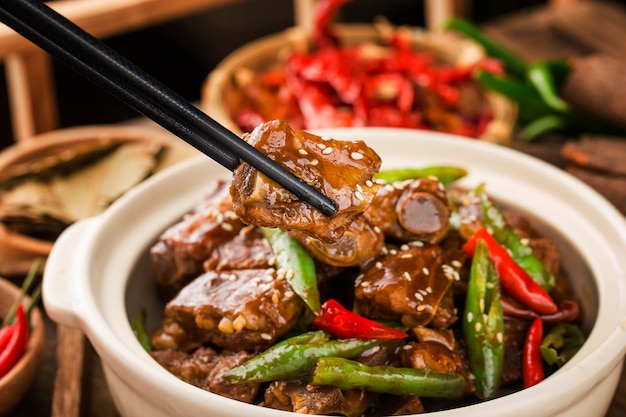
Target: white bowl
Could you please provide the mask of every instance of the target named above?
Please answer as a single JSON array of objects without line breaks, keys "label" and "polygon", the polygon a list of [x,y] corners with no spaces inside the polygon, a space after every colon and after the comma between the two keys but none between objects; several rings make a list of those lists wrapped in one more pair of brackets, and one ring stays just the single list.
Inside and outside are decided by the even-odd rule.
[{"label": "white bowl", "polygon": [[[583,326],[589,338],[577,355],[561,369],[536,386],[501,398],[459,409],[430,413],[438,417],[482,416],[585,417],[604,416],[615,391],[626,351],[626,222],[619,212],[596,192],[571,176],[541,161],[501,146],[435,133],[411,130],[376,128],[368,129],[356,128],[323,131],[335,138],[363,139],[381,155],[384,167],[396,167],[450,164],[464,166],[471,173],[463,182],[471,186],[485,181],[488,190],[500,201],[526,213],[545,234],[557,242],[562,253],[564,267],[581,302],[584,313]],[[277,417],[292,414],[235,401],[207,392],[181,381],[159,365],[139,346],[127,319],[140,308],[146,308],[153,325],[160,319],[162,307],[157,300],[148,253],[149,248],[165,228],[178,220],[199,201],[209,180],[218,176],[227,178],[231,174],[204,156],[177,166],[142,183],[97,217],[78,222],[63,233],[50,254],[44,277],[44,301],[47,312],[56,322],[77,327],[84,331],[102,360],[104,371],[114,400],[122,416],[187,416],[238,417],[247,415]]]}]

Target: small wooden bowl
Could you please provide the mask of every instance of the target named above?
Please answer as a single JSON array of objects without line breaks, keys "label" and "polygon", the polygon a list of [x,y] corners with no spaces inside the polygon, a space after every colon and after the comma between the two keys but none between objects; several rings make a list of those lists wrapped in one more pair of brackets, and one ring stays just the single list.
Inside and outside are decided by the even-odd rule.
[{"label": "small wooden bowl", "polygon": [[[267,68],[273,63],[280,62],[292,51],[307,51],[310,47],[310,35],[304,28],[296,26],[275,34],[264,37],[243,46],[229,55],[209,74],[202,85],[200,105],[203,111],[231,130],[240,134],[241,130],[232,119],[223,101],[229,92],[236,88],[234,75],[238,69],[245,68],[260,72]],[[459,37],[452,34],[429,31],[415,31],[412,40],[415,50],[432,52],[442,62],[461,66],[472,64],[483,58],[485,54],[481,47],[469,39]],[[479,139],[485,141],[503,144],[510,142],[517,115],[516,105],[500,95],[486,91],[485,95],[493,113],[493,118]],[[375,42],[380,40],[380,32],[374,25],[362,24],[338,24],[333,27],[343,45],[353,45],[366,42]]]},{"label": "small wooden bowl", "polygon": [[[159,169],[196,154],[195,150],[166,131],[150,127],[117,125],[94,125],[68,128],[47,132],[17,143],[0,152],[0,179],[10,176],[10,172],[20,171],[35,169],[45,163],[46,159],[53,155],[64,154],[63,159],[68,159],[86,147],[106,144],[134,142],[157,143],[167,146],[170,155],[166,161],[160,165]],[[53,242],[19,234],[9,230],[0,222],[0,274],[6,275],[26,272],[35,259],[47,257],[52,247]]]},{"label": "small wooden bowl", "polygon": [[[7,374],[0,378],[0,417],[9,416],[35,381],[45,345],[45,325],[41,313],[38,308],[34,308],[31,312],[31,331],[27,348],[20,359]],[[8,312],[10,308],[20,291],[18,287],[9,281],[0,278],[0,318],[3,318]],[[30,298],[24,297],[25,302],[29,302]]]}]

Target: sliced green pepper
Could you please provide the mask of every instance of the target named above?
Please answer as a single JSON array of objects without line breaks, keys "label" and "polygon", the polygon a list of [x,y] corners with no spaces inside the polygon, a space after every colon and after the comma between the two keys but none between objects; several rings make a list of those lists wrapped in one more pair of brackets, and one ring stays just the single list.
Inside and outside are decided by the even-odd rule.
[{"label": "sliced green pepper", "polygon": [[231,382],[264,382],[278,380],[296,379],[308,375],[316,361],[320,358],[329,356],[338,357],[353,357],[369,349],[384,343],[384,340],[359,340],[355,339],[329,340],[330,335],[322,331],[313,331],[282,341],[241,365],[234,368],[227,372],[224,377]]},{"label": "sliced green pepper", "polygon": [[275,256],[277,269],[285,272],[285,277],[293,290],[303,300],[313,313],[319,314],[321,306],[314,261],[310,255],[299,243],[289,236],[287,232],[276,228],[262,228],[263,234],[269,242]]},{"label": "sliced green pepper", "polygon": [[497,241],[508,249],[512,257],[531,277],[536,282],[545,290],[549,292],[555,287],[555,277],[550,273],[542,262],[533,254],[532,249],[516,232],[512,226],[508,224],[503,213],[493,203],[484,191],[484,186],[480,185],[475,191],[475,194],[480,196],[482,209],[483,221]]},{"label": "sliced green pepper", "polygon": [[571,324],[559,324],[550,330],[550,331],[542,340],[540,348],[543,359],[550,365],[556,364],[560,368],[576,354],[583,344],[585,339],[581,330],[577,325]]},{"label": "sliced green pepper", "polygon": [[504,323],[500,293],[499,279],[494,265],[489,255],[487,245],[483,240],[479,240],[476,245],[471,267],[462,326],[464,335],[468,349],[468,353],[471,370],[475,377],[475,383],[476,395],[482,399],[492,398],[497,392],[501,384],[504,360]]},{"label": "sliced green pepper", "polygon": [[532,86],[536,89],[540,96],[547,105],[558,112],[568,112],[570,108],[569,104],[559,96],[560,94],[557,88],[557,82],[551,68],[550,63],[544,61],[533,64],[528,67],[527,74],[527,78]]},{"label": "sliced green pepper", "polygon": [[146,313],[144,309],[139,309],[131,318],[130,324],[134,334],[141,345],[149,353],[152,349],[150,338],[145,326]]},{"label": "sliced green pepper", "polygon": [[333,357],[327,357],[319,360],[316,364],[309,382],[313,385],[326,385],[335,386],[345,390],[360,388],[368,391],[398,395],[416,395],[424,397],[450,398],[462,396],[467,390],[467,383],[461,375],[455,374],[446,374],[433,371],[427,371],[410,368],[400,368],[389,366],[368,366],[352,360]]},{"label": "sliced green pepper", "polygon": [[448,166],[427,166],[429,167],[415,168],[400,168],[383,170],[376,174],[375,178],[389,183],[411,179],[416,179],[432,177],[436,177],[442,184],[447,185],[467,176],[468,172],[466,169],[460,167]]}]

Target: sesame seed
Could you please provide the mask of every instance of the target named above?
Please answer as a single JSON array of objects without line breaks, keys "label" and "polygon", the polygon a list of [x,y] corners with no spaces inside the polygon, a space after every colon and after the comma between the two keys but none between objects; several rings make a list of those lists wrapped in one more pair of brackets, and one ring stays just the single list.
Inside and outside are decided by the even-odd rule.
[{"label": "sesame seed", "polygon": [[425,310],[426,309],[426,305],[422,304],[421,304],[417,306],[416,310],[419,312],[421,312]]},{"label": "sesame seed", "polygon": [[423,295],[425,296],[429,294],[428,293],[427,291],[423,289],[419,289],[418,292]]},{"label": "sesame seed", "polygon": [[333,152],[333,148],[331,147],[325,147],[327,148],[323,149],[322,153],[323,155],[327,155]]},{"label": "sesame seed", "polygon": [[234,220],[238,219],[238,218],[237,214],[233,211],[232,210],[228,210],[224,212],[224,214],[225,218],[230,220]]},{"label": "sesame seed", "polygon": [[409,250],[409,245],[405,244],[402,244],[400,248],[402,251],[406,251]]},{"label": "sesame seed", "polygon": [[221,223],[224,221],[224,217],[223,212],[222,214],[221,212],[216,215],[216,222]]},{"label": "sesame seed", "polygon": [[383,266],[382,262],[379,261],[375,263],[376,268],[378,269],[382,269]]},{"label": "sesame seed", "polygon": [[418,292],[417,291],[414,295],[417,300],[421,301],[425,300],[424,299],[423,295]]},{"label": "sesame seed", "polygon": [[371,187],[373,186],[373,182],[370,180],[366,180],[365,184],[367,187]]},{"label": "sesame seed", "polygon": [[326,148],[327,147],[326,145],[322,143],[318,143],[317,146],[318,148],[322,150]]},{"label": "sesame seed", "polygon": [[304,149],[299,149],[298,152],[300,155],[304,155],[304,156],[308,155],[308,152]]},{"label": "sesame seed", "polygon": [[355,160],[359,160],[363,159],[364,155],[358,152],[352,152],[350,156],[351,156],[351,158]]},{"label": "sesame seed", "polygon": [[263,333],[259,336],[264,340],[268,340],[266,341],[272,340],[272,336],[271,335],[266,333]]},{"label": "sesame seed", "polygon": [[358,191],[362,193],[363,191],[363,187],[359,184],[357,184],[356,187]]},{"label": "sesame seed", "polygon": [[316,166],[319,164],[319,160],[318,159],[314,159],[310,161],[311,165]]},{"label": "sesame seed", "polygon": [[386,190],[390,192],[393,192],[394,191],[394,187],[390,184],[386,184],[385,187]]},{"label": "sesame seed", "polygon": [[430,272],[428,268],[427,267],[423,267],[422,270],[422,272],[423,274],[428,276]]},{"label": "sesame seed", "polygon": [[408,281],[412,281],[410,280],[412,279],[410,274],[408,274],[410,273],[406,271],[403,273],[403,277]]},{"label": "sesame seed", "polygon": [[273,303],[276,304],[280,303],[279,302],[279,296],[277,292],[276,292],[274,293],[273,293],[271,298]]},{"label": "sesame seed", "polygon": [[265,255],[263,253],[259,253],[254,257],[255,261],[260,261],[264,259]]},{"label": "sesame seed", "polygon": [[268,259],[268,265],[272,266],[276,264],[276,257],[273,256]]},{"label": "sesame seed", "polygon": [[231,281],[236,281],[237,279],[237,275],[233,273],[229,275],[228,279]]},{"label": "sesame seed", "polygon": [[294,294],[293,291],[292,291],[289,290],[284,293],[284,298],[289,299],[287,298],[291,298]]},{"label": "sesame seed", "polygon": [[499,331],[496,335],[496,339],[498,342],[499,343],[503,343],[503,338],[504,340],[503,334],[500,332]]},{"label": "sesame seed", "polygon": [[409,259],[413,257],[414,256],[410,253],[404,253],[406,254],[402,254],[401,258],[404,259]]},{"label": "sesame seed", "polygon": [[483,325],[479,322],[476,322],[474,328],[475,326],[475,331],[477,332],[481,330],[482,326]]},{"label": "sesame seed", "polygon": [[228,232],[233,231],[233,225],[229,223],[221,223],[220,225],[222,229]]},{"label": "sesame seed", "polygon": [[429,286],[427,287],[426,287],[425,291],[428,293],[432,293],[432,288],[433,287]]},{"label": "sesame seed", "polygon": [[379,226],[374,226],[373,230],[377,233],[381,233],[381,230]]},{"label": "sesame seed", "polygon": [[285,277],[285,278],[289,280],[290,279],[294,277],[294,273],[295,274],[293,269],[290,269],[286,272]]},{"label": "sesame seed", "polygon": [[361,201],[364,201],[365,199],[363,195],[360,191],[355,191],[354,194],[357,199]]},{"label": "sesame seed", "polygon": [[452,260],[451,263],[452,266],[456,268],[460,268],[462,265],[462,263],[458,260]]},{"label": "sesame seed", "polygon": [[472,312],[468,312],[467,315],[467,320],[468,322],[472,322],[473,318],[473,314]]},{"label": "sesame seed", "polygon": [[530,244],[530,240],[527,238],[522,238],[521,240],[520,238],[520,243],[525,246],[528,246]]},{"label": "sesame seed", "polygon": [[398,251],[395,249],[390,249],[389,252],[390,255],[394,256],[398,254]]},{"label": "sesame seed", "polygon": [[363,282],[360,284],[362,288],[363,286],[364,288],[369,286],[370,284],[370,282],[368,281],[364,281],[366,282]]}]

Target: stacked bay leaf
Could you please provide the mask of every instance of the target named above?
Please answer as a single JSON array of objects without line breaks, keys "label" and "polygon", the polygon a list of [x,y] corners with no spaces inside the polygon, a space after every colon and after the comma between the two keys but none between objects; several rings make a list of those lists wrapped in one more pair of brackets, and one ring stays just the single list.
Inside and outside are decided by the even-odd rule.
[{"label": "stacked bay leaf", "polygon": [[11,166],[0,177],[0,220],[8,230],[28,236],[53,242],[63,230],[74,222],[100,213],[124,193],[154,173],[178,161],[182,157],[164,143],[141,141],[95,141],[59,149],[36,159],[26,159]]}]

